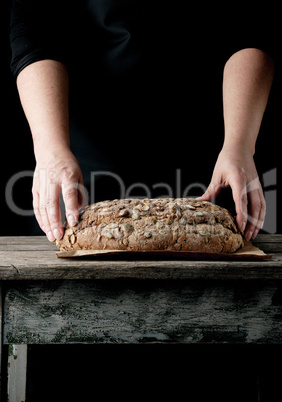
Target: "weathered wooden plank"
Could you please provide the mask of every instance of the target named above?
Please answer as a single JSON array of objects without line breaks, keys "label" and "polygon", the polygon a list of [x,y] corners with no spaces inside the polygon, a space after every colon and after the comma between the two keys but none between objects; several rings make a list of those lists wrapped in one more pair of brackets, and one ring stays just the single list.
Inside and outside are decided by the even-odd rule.
[{"label": "weathered wooden plank", "polygon": [[[8,248],[8,238],[2,238],[2,246],[6,245],[8,249],[0,251],[0,280],[27,279],[79,279],[88,278],[107,279],[124,277],[125,278],[153,278],[157,279],[178,278],[184,278],[247,279],[282,279],[282,253],[275,252],[272,260],[262,261],[210,261],[174,260],[167,257],[165,261],[150,258],[135,260],[128,255],[118,256],[88,258],[58,259],[56,255],[56,246],[48,242],[45,236],[39,236],[34,239],[35,245],[31,241],[31,237],[11,238],[12,242]],[[281,235],[272,235],[273,239],[282,239]],[[259,235],[264,239],[269,235]],[[263,244],[273,245],[267,241]],[[21,248],[13,250],[13,246]],[[277,245],[281,243],[273,242]]]},{"label": "weathered wooden plank", "polygon": [[2,311],[3,313],[2,296],[2,285],[0,282],[0,397],[1,399],[2,391],[2,350],[3,336],[2,332],[3,326],[3,318]]},{"label": "weathered wooden plank", "polygon": [[30,283],[19,282],[6,291],[4,315],[5,324],[4,333],[4,343],[50,344],[55,343],[200,343],[282,343],[282,286],[280,282],[248,281],[241,282],[181,281],[45,281]]},{"label": "weathered wooden plank", "polygon": [[32,253],[20,252],[13,256],[2,258],[4,252],[0,252],[1,265],[0,266],[0,279],[6,280],[69,279],[97,279],[132,278],[147,279],[145,278],[158,279],[168,279],[172,278],[177,279],[249,279],[282,279],[282,254],[275,254],[271,260],[259,261],[218,261],[168,260],[164,261],[152,260],[146,260],[138,261],[134,260],[108,259],[59,259],[55,256],[50,256],[50,252],[42,252],[40,258]]},{"label": "weathered wooden plank", "polygon": [[47,240],[46,236],[9,236],[5,237],[0,237],[0,251],[29,251],[27,250],[34,251],[47,251],[45,250],[54,251],[58,250],[55,244],[56,243],[52,243]]},{"label": "weathered wooden plank", "polygon": [[27,360],[27,345],[9,345],[8,366],[8,402],[24,402],[26,399],[26,382]]},{"label": "weathered wooden plank", "polygon": [[280,234],[275,234],[273,235],[269,234],[259,234],[256,239],[252,240],[252,243],[256,246],[262,249],[264,252],[269,253],[281,253],[282,251],[282,235]]},{"label": "weathered wooden plank", "polygon": [[49,244],[28,244],[16,245],[16,251],[15,249],[15,245],[11,244],[3,245],[0,244],[0,251],[10,252],[27,251],[35,252],[46,251],[51,251],[52,253],[57,251],[53,244],[47,245]]},{"label": "weathered wooden plank", "polygon": [[258,242],[262,243],[267,242],[273,243],[278,242],[276,243],[281,243],[282,238],[282,234],[265,234],[261,233],[252,241],[254,242]]},{"label": "weathered wooden plank", "polygon": [[27,242],[25,241],[28,239],[33,239],[34,241],[41,242],[47,240],[45,235],[38,235],[36,236],[29,235],[25,236],[0,236],[0,244],[9,243],[19,244],[23,244]]},{"label": "weathered wooden plank", "polygon": [[0,236],[0,245],[4,245],[11,244],[15,245],[15,248],[18,245],[25,245],[29,243],[44,244],[53,244],[48,241],[45,235],[43,236]]},{"label": "weathered wooden plank", "polygon": [[114,279],[123,278],[154,279],[243,279],[262,279],[266,280],[278,279],[282,279],[281,254],[271,261],[257,262],[242,262],[239,264],[221,261],[216,264],[210,261],[161,261],[89,261],[66,263],[59,263],[47,265],[43,263],[14,264],[10,266],[0,267],[0,278],[3,280],[28,280],[51,279]]}]

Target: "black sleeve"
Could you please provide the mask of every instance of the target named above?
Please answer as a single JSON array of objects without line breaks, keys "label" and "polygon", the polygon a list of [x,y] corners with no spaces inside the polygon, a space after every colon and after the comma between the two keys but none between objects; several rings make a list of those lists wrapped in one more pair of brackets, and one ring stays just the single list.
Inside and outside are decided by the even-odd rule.
[{"label": "black sleeve", "polygon": [[34,62],[45,59],[52,59],[65,62],[67,42],[68,12],[64,0],[13,0],[11,8],[10,29],[11,63],[11,71],[15,77],[27,66]]},{"label": "black sleeve", "polygon": [[275,63],[280,63],[280,52],[281,25],[276,16],[280,15],[280,11],[277,6],[275,8],[271,0],[269,0],[269,4],[264,4],[262,8],[258,3],[255,8],[237,7],[226,19],[227,25],[223,36],[226,44],[227,44],[226,49],[227,51],[226,56],[230,57],[234,53],[245,48],[257,48],[265,52],[272,58]]}]

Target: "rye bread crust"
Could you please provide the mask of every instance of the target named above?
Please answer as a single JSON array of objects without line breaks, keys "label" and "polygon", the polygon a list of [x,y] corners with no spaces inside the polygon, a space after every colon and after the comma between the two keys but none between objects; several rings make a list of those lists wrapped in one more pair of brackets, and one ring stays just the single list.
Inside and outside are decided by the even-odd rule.
[{"label": "rye bread crust", "polygon": [[56,243],[60,251],[85,250],[99,250],[103,249],[137,251],[153,251],[160,250],[206,252],[219,253],[232,253],[243,246],[243,238],[237,227],[235,220],[228,210],[212,203],[191,198],[161,198],[157,199],[118,199],[99,202],[88,206],[81,210],[79,221],[75,227],[70,227],[66,222],[64,237]]}]

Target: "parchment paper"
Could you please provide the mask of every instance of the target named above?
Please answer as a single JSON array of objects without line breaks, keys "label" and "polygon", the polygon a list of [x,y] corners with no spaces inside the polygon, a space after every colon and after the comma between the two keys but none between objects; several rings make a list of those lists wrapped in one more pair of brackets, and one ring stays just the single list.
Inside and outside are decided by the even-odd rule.
[{"label": "parchment paper", "polygon": [[250,242],[246,242],[243,248],[240,249],[234,253],[217,253],[176,251],[138,251],[116,250],[87,250],[65,251],[59,251],[56,253],[58,258],[91,257],[101,259],[107,258],[108,259],[114,259],[118,258],[127,259],[127,258],[134,259],[152,259],[165,260],[169,259],[206,260],[248,260],[252,261],[259,260],[271,259],[274,254],[267,254],[257,247],[256,247]]}]

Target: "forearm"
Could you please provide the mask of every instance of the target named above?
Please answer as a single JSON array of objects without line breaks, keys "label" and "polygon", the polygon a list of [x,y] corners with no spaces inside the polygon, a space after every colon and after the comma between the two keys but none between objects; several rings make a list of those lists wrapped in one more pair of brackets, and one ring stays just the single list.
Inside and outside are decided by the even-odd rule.
[{"label": "forearm", "polygon": [[233,153],[237,151],[241,152],[244,150],[252,155],[255,153],[255,146],[261,123],[268,99],[274,75],[274,64],[267,54],[258,49],[249,48],[251,49],[244,49],[234,54],[227,62],[225,66],[223,78],[223,106],[225,131],[224,148],[229,150]]},{"label": "forearm", "polygon": [[58,151],[69,148],[69,124],[68,101],[68,74],[66,68],[62,63],[52,60],[42,60],[31,64],[21,71],[17,79],[17,85],[21,102],[27,119],[29,123],[34,143],[35,156],[47,151],[53,152],[56,148]]},{"label": "forearm", "polygon": [[36,164],[32,190],[33,196],[33,205],[36,218],[40,226],[50,241],[61,238],[63,234],[63,229],[60,206],[60,195],[61,193],[65,204],[66,216],[71,226],[76,224],[78,217],[78,211],[84,201],[84,195],[83,180],[80,168],[76,159],[70,150],[68,100],[68,76],[66,68],[62,63],[52,60],[44,60],[31,64],[19,73],[17,83],[20,97],[23,108],[31,129],[34,145]]},{"label": "forearm", "polygon": [[274,75],[274,65],[271,59],[263,52],[257,49],[244,49],[234,54],[226,63],[224,71],[223,84],[223,99],[225,134],[223,147],[218,157],[209,186],[201,198],[203,200],[210,200],[216,198],[223,187],[231,187],[237,215],[236,218],[239,229],[244,232],[247,240],[254,238],[262,227],[265,216],[265,203],[263,193],[254,162],[253,158],[257,138],[269,95]]}]

